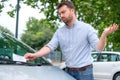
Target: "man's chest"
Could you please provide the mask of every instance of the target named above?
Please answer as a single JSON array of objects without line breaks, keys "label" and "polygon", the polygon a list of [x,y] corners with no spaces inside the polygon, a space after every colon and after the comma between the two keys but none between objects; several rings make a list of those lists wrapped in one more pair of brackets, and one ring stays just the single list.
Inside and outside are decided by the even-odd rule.
[{"label": "man's chest", "polygon": [[81,30],[71,30],[73,29],[69,30],[59,33],[61,34],[58,36],[60,45],[65,45],[63,46],[70,45],[76,45],[81,44],[87,41],[87,33],[85,33]]}]

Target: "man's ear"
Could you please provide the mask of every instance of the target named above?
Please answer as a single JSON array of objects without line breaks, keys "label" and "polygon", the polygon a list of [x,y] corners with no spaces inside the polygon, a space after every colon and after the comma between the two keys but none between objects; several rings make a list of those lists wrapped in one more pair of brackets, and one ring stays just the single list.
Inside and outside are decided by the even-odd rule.
[{"label": "man's ear", "polygon": [[75,13],[75,10],[73,9],[71,9],[71,12]]}]

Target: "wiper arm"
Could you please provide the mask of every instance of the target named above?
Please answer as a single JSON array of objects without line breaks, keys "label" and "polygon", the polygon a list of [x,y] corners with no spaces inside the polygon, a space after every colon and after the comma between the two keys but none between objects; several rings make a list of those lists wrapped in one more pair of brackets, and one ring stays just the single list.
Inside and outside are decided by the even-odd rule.
[{"label": "wiper arm", "polygon": [[1,58],[0,59],[0,64],[10,64],[21,65],[34,66],[41,66],[41,64],[28,62],[15,61],[9,59]]}]

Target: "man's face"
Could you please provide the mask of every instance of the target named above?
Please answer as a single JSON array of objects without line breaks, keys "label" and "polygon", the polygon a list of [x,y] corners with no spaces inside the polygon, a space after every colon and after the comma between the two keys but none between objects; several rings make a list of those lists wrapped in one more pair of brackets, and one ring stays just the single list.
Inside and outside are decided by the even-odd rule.
[{"label": "man's face", "polygon": [[71,22],[73,18],[74,10],[69,8],[65,5],[60,8],[58,10],[60,16],[62,21],[67,24],[67,23]]}]

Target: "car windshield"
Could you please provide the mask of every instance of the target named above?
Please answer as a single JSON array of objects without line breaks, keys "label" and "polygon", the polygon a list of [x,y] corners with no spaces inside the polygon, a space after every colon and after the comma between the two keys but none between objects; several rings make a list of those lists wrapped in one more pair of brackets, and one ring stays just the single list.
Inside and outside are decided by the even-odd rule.
[{"label": "car windshield", "polygon": [[[16,56],[17,55],[19,57],[23,57],[24,54],[28,52],[34,52],[36,51],[29,46],[22,42],[18,40],[12,36],[6,33],[0,31],[0,62],[4,62],[3,61],[5,62],[10,61],[8,63],[12,62],[11,61],[15,62],[14,59],[15,58],[14,55]],[[29,63],[43,64],[47,64],[51,65],[52,64],[48,61],[47,60],[46,58],[42,57],[40,58],[38,58],[32,61],[29,61]]]}]

